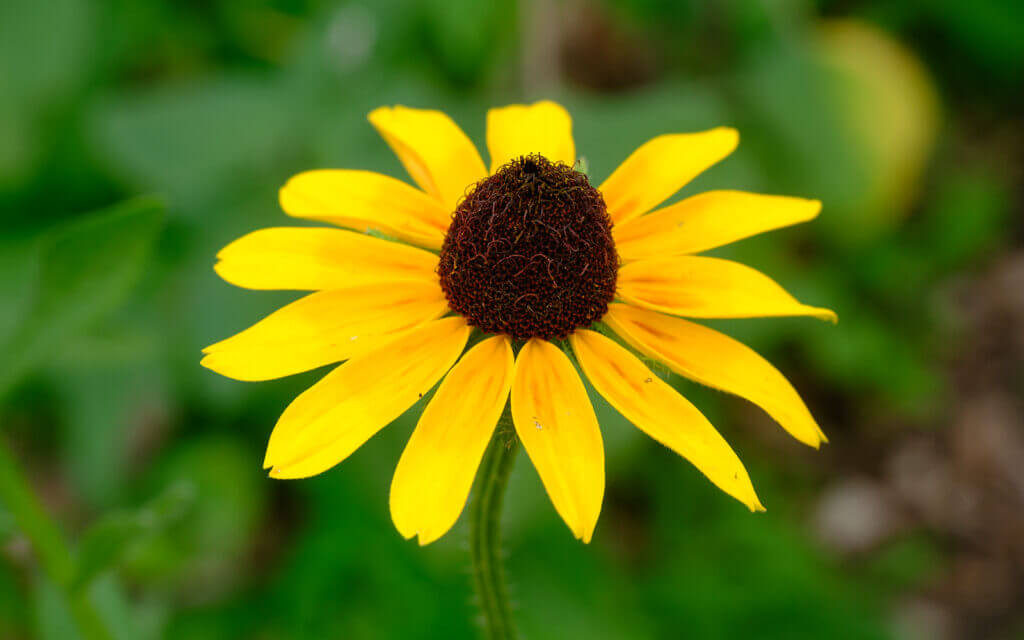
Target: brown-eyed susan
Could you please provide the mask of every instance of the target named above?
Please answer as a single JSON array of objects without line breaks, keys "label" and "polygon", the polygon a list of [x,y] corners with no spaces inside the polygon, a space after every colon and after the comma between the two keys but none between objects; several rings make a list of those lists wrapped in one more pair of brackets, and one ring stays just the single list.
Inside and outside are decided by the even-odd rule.
[{"label": "brown-eyed susan", "polygon": [[266,380],[343,362],[288,405],[271,433],[264,464],[273,478],[306,478],[333,467],[435,388],[394,471],[389,503],[398,532],[428,544],[448,531],[461,513],[482,457],[507,403],[518,434],[555,508],[578,539],[590,541],[604,492],[604,452],[598,422],[572,355],[595,390],[635,426],[689,460],[716,485],[754,511],[763,509],[740,459],[700,411],[647,367],[640,356],[661,362],[680,375],[745,398],[760,406],[797,440],[815,447],[826,439],[795,390],[775,368],[749,348],[690,319],[804,315],[835,320],[832,311],[802,304],[767,276],[740,263],[696,254],[752,235],[815,218],[819,201],[732,191],[708,191],[658,209],[687,182],[735,150],[739,135],[731,128],[659,136],[637,148],[597,189],[577,168],[570,116],[561,106],[548,101],[489,110],[487,117],[489,169],[468,137],[442,112],[401,107],[380,107],[368,116],[419,188],[389,176],[358,170],[314,170],[294,176],[280,191],[281,207],[291,216],[333,224],[341,228],[280,227],[254,231],[220,251],[215,271],[230,283],[246,288],[313,291],[239,334],[205,349],[204,366],[239,380]]}]

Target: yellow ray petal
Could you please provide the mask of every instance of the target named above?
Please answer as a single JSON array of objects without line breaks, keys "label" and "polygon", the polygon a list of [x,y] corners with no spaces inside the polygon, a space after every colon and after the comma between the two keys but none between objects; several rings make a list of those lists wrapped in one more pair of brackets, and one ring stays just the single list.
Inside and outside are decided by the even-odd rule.
[{"label": "yellow ray petal", "polygon": [[691,462],[718,487],[744,504],[752,511],[764,510],[755,492],[744,466],[725,440],[698,410],[669,385],[659,378],[627,350],[610,339],[594,331],[583,330],[574,332],[570,339],[581,368],[596,390],[625,417],[644,432]]},{"label": "yellow ray petal", "polygon": [[761,407],[796,439],[815,448],[827,440],[796,391],[780,372],[750,348],[716,331],[692,322],[621,304],[612,304],[603,320],[631,346],[646,356],[661,361],[677,373],[705,385],[738,395]]},{"label": "yellow ray petal", "polygon": [[396,179],[369,171],[343,170],[315,170],[301,173],[291,178],[279,192],[280,206],[290,216],[322,221],[362,232],[376,230],[417,245],[439,250],[452,215],[437,200]]},{"label": "yellow ray petal", "polygon": [[400,282],[313,293],[282,308],[241,333],[205,348],[202,365],[222,375],[240,380],[254,381],[271,379],[294,374],[353,357],[378,345],[382,339],[390,339],[395,334],[440,317],[447,311],[446,298],[437,283]]},{"label": "yellow ray petal", "polygon": [[491,159],[491,173],[511,160],[527,154],[537,153],[554,162],[561,162],[573,167],[576,160],[571,118],[568,112],[559,104],[549,101],[540,101],[530,105],[513,105],[489,110],[487,116],[487,144]]},{"label": "yellow ray petal", "polygon": [[225,281],[240,287],[255,289],[310,290],[339,289],[373,283],[406,281],[437,282],[437,256],[427,251],[345,230],[324,228],[267,228],[250,233],[231,243],[219,252],[215,270]]},{"label": "yellow ray petal", "polygon": [[613,231],[618,253],[624,261],[697,253],[764,232],[810,220],[817,216],[821,208],[820,201],[789,197],[765,195],[735,191],[710,191],[693,196],[676,204],[615,226]]},{"label": "yellow ray petal", "polygon": [[396,527],[406,539],[418,535],[420,544],[425,545],[441,537],[454,525],[464,506],[482,457],[507,400],[512,381],[514,359],[509,339],[504,336],[496,336],[481,342],[466,353],[447,375],[422,415],[400,459],[393,478],[390,495],[390,510]]},{"label": "yellow ray petal", "polygon": [[738,132],[725,126],[698,133],[662,135],[647,142],[630,155],[599,188],[605,199],[612,221],[618,224],[646,213],[670,197],[698,175],[731,153],[738,144]]},{"label": "yellow ray petal", "polygon": [[273,468],[269,475],[276,478],[300,478],[318,474],[342,461],[378,431],[398,417],[431,389],[456,361],[465,346],[470,330],[461,317],[451,317],[431,322],[339,366],[292,402],[279,419],[271,435],[264,466]]},{"label": "yellow ray petal", "polygon": [[485,167],[474,145],[459,127],[446,115],[440,111],[413,109],[401,106],[375,108],[367,117],[394,151],[414,181],[425,191],[437,199],[446,211],[453,212],[457,203],[468,187],[487,175]]},{"label": "yellow ray petal", "polygon": [[680,316],[704,318],[732,318],[805,315],[836,322],[836,314],[831,310],[803,305],[767,276],[740,263],[716,258],[696,256],[678,256],[669,258],[642,260],[624,265],[619,272],[617,292],[621,299],[638,306]]},{"label": "yellow ray petal", "polygon": [[590,540],[600,512],[604,488],[604,457],[602,440],[596,417],[582,382],[568,357],[556,346],[545,340],[531,339],[521,349],[516,360],[511,397],[511,408],[516,430],[555,508],[577,538],[586,543]]}]

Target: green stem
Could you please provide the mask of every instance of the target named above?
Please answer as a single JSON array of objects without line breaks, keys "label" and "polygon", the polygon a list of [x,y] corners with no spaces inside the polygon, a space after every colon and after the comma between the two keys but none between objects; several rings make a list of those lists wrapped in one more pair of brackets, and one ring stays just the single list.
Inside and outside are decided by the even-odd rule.
[{"label": "green stem", "polygon": [[516,636],[502,558],[500,518],[506,485],[518,450],[518,441],[515,437],[509,410],[505,409],[482,461],[479,476],[479,484],[471,506],[470,517],[470,543],[474,584],[478,605],[481,611],[484,636],[487,640],[513,640]]},{"label": "green stem", "polygon": [[4,442],[0,438],[0,499],[14,518],[20,529],[30,541],[45,573],[63,592],[80,633],[86,640],[110,640],[111,636],[94,607],[85,589],[74,591],[68,588],[75,569],[74,558],[56,524],[49,518]]}]

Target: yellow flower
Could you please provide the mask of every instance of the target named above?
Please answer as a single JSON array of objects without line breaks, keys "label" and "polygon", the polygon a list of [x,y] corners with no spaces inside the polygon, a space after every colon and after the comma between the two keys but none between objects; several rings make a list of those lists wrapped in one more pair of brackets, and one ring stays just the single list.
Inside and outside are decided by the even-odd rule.
[{"label": "yellow flower", "polygon": [[[269,228],[244,236],[220,251],[216,272],[228,282],[244,288],[314,291],[239,334],[206,348],[203,366],[239,380],[266,380],[346,361],[290,403],[272,431],[264,463],[273,478],[303,478],[335,466],[440,383],[422,414],[395,471],[390,496],[391,513],[398,532],[425,545],[446,533],[461,513],[485,449],[509,399],[514,426],[554,506],[576,537],[588,543],[598,518],[604,490],[604,453],[598,422],[577,369],[553,339],[567,340],[583,373],[602,396],[638,428],[692,462],[713,483],[754,511],[763,509],[741,461],[705,417],[622,344],[591,328],[600,322],[635,351],[690,379],[743,397],[760,406],[796,439],[816,448],[826,438],[793,388],[773,366],[747,347],[720,333],[684,319],[803,315],[835,320],[832,311],[803,305],[764,274],[732,261],[693,255],[761,232],[813,219],[821,209],[818,201],[731,191],[709,191],[651,212],[688,182],[734,150],[739,134],[730,128],[660,136],[639,147],[596,191],[574,167],[576,155],[569,114],[560,106],[548,101],[489,110],[486,130],[490,172],[467,136],[443,112],[396,107],[379,107],[368,116],[420,189],[385,175],[355,170],[320,170],[297,174],[279,192],[286,214],[348,228]],[[372,230],[402,241],[396,242],[360,233]]]}]

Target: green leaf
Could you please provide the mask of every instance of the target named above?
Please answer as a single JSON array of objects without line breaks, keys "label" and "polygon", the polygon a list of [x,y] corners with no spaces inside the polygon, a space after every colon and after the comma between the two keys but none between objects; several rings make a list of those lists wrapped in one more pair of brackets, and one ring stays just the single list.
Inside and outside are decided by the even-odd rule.
[{"label": "green leaf", "polygon": [[32,0],[4,0],[0,5],[0,90],[0,137],[4,142],[0,147],[0,185],[17,184],[37,168],[45,139],[52,139],[53,128],[47,128],[47,118],[56,110],[63,107],[90,76],[95,61],[97,4],[88,0],[55,0],[47,2],[36,2]]},{"label": "green leaf", "polygon": [[280,92],[263,78],[244,75],[231,75],[208,80],[166,85],[152,90],[118,93],[98,103],[90,118],[90,127],[102,153],[113,168],[141,189],[168,193],[179,206],[175,211],[188,210],[223,193],[226,186],[244,184],[264,174],[294,141],[291,131],[296,108],[287,92]]},{"label": "green leaf", "polygon": [[[43,574],[33,575],[31,583],[31,617],[35,632],[31,637],[40,640],[90,640],[96,638],[107,640],[156,640],[161,637],[162,615],[149,601],[133,602],[113,578],[96,579],[88,588],[73,594],[64,593],[60,587]],[[85,630],[75,621],[74,610],[86,602],[96,610],[97,618],[104,626],[101,630]],[[0,622],[0,631],[4,628]]]},{"label": "green leaf", "polygon": [[172,486],[146,506],[136,511],[120,511],[103,516],[87,530],[80,541],[75,572],[70,584],[72,590],[82,589],[92,582],[96,577],[116,564],[133,545],[164,529],[182,517],[194,503],[196,493],[192,484],[180,483]]},{"label": "green leaf", "polygon": [[43,237],[37,254],[36,285],[31,292],[32,302],[8,343],[3,346],[4,363],[0,368],[0,397],[22,376],[44,361],[101,316],[119,304],[139,277],[162,222],[163,204],[154,198],[137,198],[70,222],[55,229]]},{"label": "green leaf", "polygon": [[79,640],[83,637],[78,631],[66,601],[60,589],[44,575],[40,574],[35,576],[32,585],[35,628],[36,636],[41,640]]},{"label": "green leaf", "polygon": [[196,489],[196,504],[180,521],[141,544],[124,561],[122,574],[136,582],[171,586],[191,594],[196,588],[205,589],[208,594],[231,585],[245,569],[248,551],[266,512],[266,475],[254,462],[255,452],[238,438],[213,435],[185,440],[157,466],[148,480],[139,480],[143,490],[151,486],[162,487],[186,477]]}]

